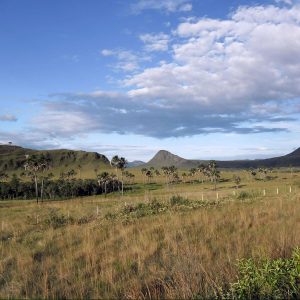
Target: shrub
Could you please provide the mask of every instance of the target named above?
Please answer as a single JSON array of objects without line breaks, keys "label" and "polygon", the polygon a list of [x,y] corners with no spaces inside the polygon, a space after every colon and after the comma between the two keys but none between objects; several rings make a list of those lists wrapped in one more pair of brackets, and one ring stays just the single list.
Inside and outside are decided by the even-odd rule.
[{"label": "shrub", "polygon": [[71,218],[69,218],[62,214],[60,214],[55,210],[51,209],[50,212],[49,216],[44,220],[44,223],[48,226],[49,226],[55,229],[62,227],[73,221],[73,219]]},{"label": "shrub", "polygon": [[231,285],[230,292],[224,297],[228,299],[300,299],[300,248],[296,248],[290,259],[283,259],[281,258],[273,260],[267,259],[261,261],[256,264],[252,259],[244,259],[239,262],[239,280]]},{"label": "shrub", "polygon": [[257,197],[258,197],[259,194],[257,192],[253,191],[248,191],[250,192],[245,191],[241,191],[237,196],[237,199],[240,200],[253,199]]},{"label": "shrub", "polygon": [[170,202],[171,206],[180,205],[189,205],[190,203],[191,202],[187,199],[180,196],[173,196],[170,198]]}]

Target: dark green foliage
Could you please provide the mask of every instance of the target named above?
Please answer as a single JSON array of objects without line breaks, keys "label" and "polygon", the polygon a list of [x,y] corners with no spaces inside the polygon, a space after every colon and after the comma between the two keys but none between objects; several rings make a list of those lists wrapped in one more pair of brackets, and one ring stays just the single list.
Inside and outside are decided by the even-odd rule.
[{"label": "dark green foliage", "polygon": [[[89,179],[85,180],[78,180],[74,179],[70,180],[66,180],[62,179],[58,180],[54,180],[44,179],[44,188],[43,199],[64,199],[85,196],[104,194],[104,189],[103,185],[99,185],[98,181]],[[35,189],[34,182],[23,182],[19,180],[16,176],[13,176],[10,182],[0,182],[0,199],[33,199],[35,196]],[[109,193],[119,190],[121,186],[121,182],[116,180],[112,180],[107,183],[106,188],[106,192]]]},{"label": "dark green foliage", "polygon": [[266,259],[259,262],[255,263],[253,259],[244,259],[239,262],[239,278],[237,282],[231,284],[230,291],[226,294],[224,298],[229,299],[300,299],[300,248],[297,248],[290,259],[284,259],[280,258],[274,260]]},{"label": "dark green foliage", "polygon": [[73,220],[70,218],[62,214],[59,214],[58,211],[54,210],[51,210],[49,216],[44,221],[45,224],[56,229],[64,226],[67,224],[72,222]]},{"label": "dark green foliage", "polygon": [[240,200],[245,200],[250,199],[250,200],[255,198],[259,196],[259,193],[254,191],[242,191],[237,195],[237,199]]},{"label": "dark green foliage", "polygon": [[119,211],[115,213],[110,212],[105,215],[105,219],[110,220],[115,220],[117,219],[126,220],[161,214],[170,211],[170,212],[175,211],[187,211],[193,209],[195,209],[220,205],[220,202],[212,201],[194,201],[184,198],[180,196],[172,196],[169,201],[160,202],[156,199],[154,199],[148,203],[127,204]]},{"label": "dark green foliage", "polygon": [[180,196],[172,196],[170,200],[170,202],[171,206],[180,205],[189,205],[190,203],[191,202],[187,199]]}]

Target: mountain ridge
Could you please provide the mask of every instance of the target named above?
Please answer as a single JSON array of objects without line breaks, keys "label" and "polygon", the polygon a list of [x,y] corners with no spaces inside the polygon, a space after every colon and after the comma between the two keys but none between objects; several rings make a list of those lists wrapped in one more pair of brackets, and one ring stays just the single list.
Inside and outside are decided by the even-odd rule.
[{"label": "mountain ridge", "polygon": [[[215,160],[219,167],[224,168],[246,168],[255,167],[253,168],[262,167],[287,167],[291,166],[298,167],[300,166],[300,147],[292,152],[285,155],[271,158],[249,160],[251,159],[237,160],[225,161],[219,160]],[[172,153],[166,150],[159,150],[150,161],[147,162],[145,166],[150,167],[156,167],[169,166],[173,165],[178,168],[189,168],[196,167],[200,164],[207,164],[210,160],[192,160],[183,158]]]}]

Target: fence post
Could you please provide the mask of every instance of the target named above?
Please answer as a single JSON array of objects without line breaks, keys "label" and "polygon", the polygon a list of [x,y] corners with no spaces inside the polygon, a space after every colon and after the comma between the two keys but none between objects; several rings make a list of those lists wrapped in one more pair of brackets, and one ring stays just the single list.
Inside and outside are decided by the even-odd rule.
[{"label": "fence post", "polygon": [[290,185],[289,190],[289,192],[292,193],[292,187]]},{"label": "fence post", "polygon": [[279,194],[279,190],[278,186],[276,191],[277,195]]},{"label": "fence post", "polygon": [[217,195],[216,196],[218,201],[219,197],[219,193],[217,191]]},{"label": "fence post", "polygon": [[202,192],[202,201],[204,201],[204,196]]},{"label": "fence post", "polygon": [[99,208],[98,205],[96,210],[97,212],[97,217],[99,213]]},{"label": "fence post", "polygon": [[263,192],[263,196],[266,196],[266,190],[264,188]]}]

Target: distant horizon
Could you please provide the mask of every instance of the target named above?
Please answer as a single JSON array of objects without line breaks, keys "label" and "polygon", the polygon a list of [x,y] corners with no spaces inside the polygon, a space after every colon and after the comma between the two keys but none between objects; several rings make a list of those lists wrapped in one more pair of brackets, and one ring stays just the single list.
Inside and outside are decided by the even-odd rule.
[{"label": "distant horizon", "polygon": [[[246,157],[244,156],[227,156],[222,157],[212,156],[205,157],[205,156],[201,157],[197,157],[191,158],[182,156],[175,152],[170,151],[166,149],[160,149],[155,152],[152,156],[145,160],[137,158],[132,159],[128,160],[126,156],[125,158],[130,162],[139,161],[146,163],[150,161],[159,151],[166,151],[187,160],[218,160],[222,161],[243,160],[258,160],[272,158],[286,155],[298,149],[299,148],[295,148],[290,151],[286,153],[281,152],[272,154],[272,155],[257,154],[253,154],[252,159],[251,156]],[[119,155],[121,156],[123,155],[117,152],[116,152],[110,156],[107,155],[99,151],[90,151],[86,149],[66,148],[65,147],[59,148],[28,148],[21,145],[12,144],[6,143],[2,143],[1,141],[0,145],[13,146],[25,148],[32,150],[42,151],[61,150],[79,151],[92,152],[96,152],[105,156],[110,159],[115,155]]]}]

